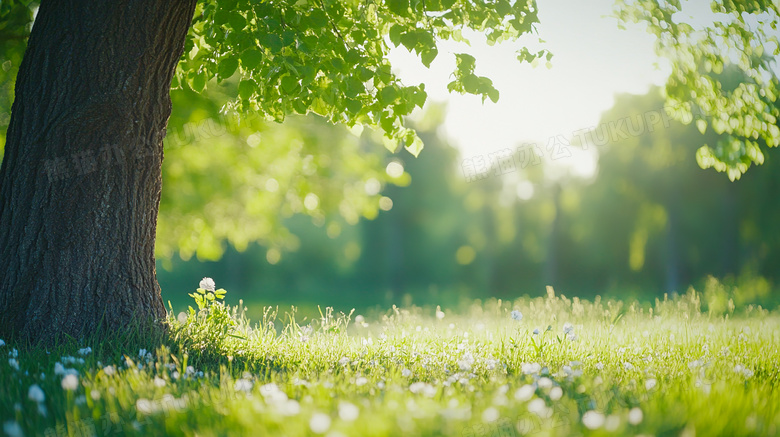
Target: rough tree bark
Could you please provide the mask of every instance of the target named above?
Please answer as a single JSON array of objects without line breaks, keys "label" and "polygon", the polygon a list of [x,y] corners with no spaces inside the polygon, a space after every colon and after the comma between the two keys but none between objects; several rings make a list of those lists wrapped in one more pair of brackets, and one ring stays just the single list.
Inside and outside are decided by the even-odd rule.
[{"label": "rough tree bark", "polygon": [[193,16],[196,0],[115,0],[104,2],[85,0],[42,0],[19,73],[0,177],[0,337],[51,343],[68,335],[76,338],[99,331],[115,331],[136,322],[149,325],[166,314],[156,279],[154,251],[156,226],[161,187],[162,143],[171,109],[169,88]]}]

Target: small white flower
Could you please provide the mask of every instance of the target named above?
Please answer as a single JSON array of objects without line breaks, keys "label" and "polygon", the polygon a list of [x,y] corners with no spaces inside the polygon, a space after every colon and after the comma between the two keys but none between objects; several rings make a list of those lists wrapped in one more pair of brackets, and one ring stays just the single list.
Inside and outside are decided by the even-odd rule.
[{"label": "small white flower", "polygon": [[605,417],[602,413],[592,410],[585,413],[582,417],[582,422],[587,428],[592,430],[597,429],[603,426],[605,421]]},{"label": "small white flower", "polygon": [[24,435],[21,426],[15,421],[6,421],[3,425],[3,429],[4,433],[10,437],[21,437]]},{"label": "small white flower", "polygon": [[339,417],[343,420],[349,422],[353,421],[357,419],[359,415],[359,408],[351,403],[343,401],[339,403]]},{"label": "small white flower", "polygon": [[540,372],[541,370],[541,365],[537,363],[522,363],[521,366],[521,371],[525,374],[535,374]]},{"label": "small white flower", "polygon": [[557,386],[552,388],[549,394],[551,400],[556,401],[560,399],[562,397],[563,393],[562,389]]},{"label": "small white flower", "polygon": [[645,386],[647,390],[652,390],[656,385],[656,380],[654,379],[649,379],[645,382]]},{"label": "small white flower", "polygon": [[445,316],[445,313],[441,310],[440,306],[437,305],[436,312],[436,317],[438,320],[442,320]]},{"label": "small white flower", "polygon": [[540,399],[541,398],[537,398],[528,403],[527,407],[528,411],[535,414],[541,418],[545,418],[551,416],[552,410],[548,408],[544,400]]},{"label": "small white flower", "polygon": [[309,423],[311,431],[317,434],[323,434],[328,431],[331,425],[331,417],[323,413],[315,413],[311,418]]},{"label": "small white flower", "polygon": [[499,412],[496,408],[492,407],[489,407],[483,411],[482,418],[484,422],[495,422],[499,417]]},{"label": "small white flower", "polygon": [[67,374],[63,379],[61,383],[62,388],[69,391],[73,391],[77,389],[79,384],[78,376],[71,374]]},{"label": "small white flower", "polygon": [[45,399],[45,394],[38,384],[34,384],[29,387],[28,394],[28,398],[33,401],[39,403],[43,402]]},{"label": "small white flower", "polygon": [[568,334],[573,333],[574,329],[573,325],[571,323],[567,322],[563,325],[563,330],[564,334]]},{"label": "small white flower", "polygon": [[215,283],[213,279],[208,277],[204,277],[200,282],[199,284],[199,288],[209,291],[214,292],[215,290]]},{"label": "small white flower", "polygon": [[541,377],[537,382],[538,387],[545,390],[549,389],[553,387],[553,381],[549,378],[545,377]]},{"label": "small white flower", "polygon": [[19,371],[19,365],[18,361],[14,358],[9,358],[8,362],[10,366],[11,367],[15,370]]},{"label": "small white flower", "polygon": [[[108,376],[113,376],[115,373],[116,375],[116,370],[114,366],[110,365],[103,368],[103,372]],[[56,364],[55,366],[55,374],[56,372]]]},{"label": "small white flower", "polygon": [[364,316],[360,315],[358,315],[355,317],[355,321],[357,325],[361,325],[366,322]]},{"label": "small white flower", "polygon": [[603,370],[604,366],[604,364],[600,362],[595,365],[595,366],[597,370]]},{"label": "small white flower", "polygon": [[521,401],[526,401],[530,400],[533,396],[535,392],[535,388],[531,385],[525,385],[520,388],[515,392],[514,396],[516,400]]},{"label": "small white flower", "polygon": [[623,365],[625,370],[633,370],[634,368],[634,367],[631,363],[627,362],[624,362]]},{"label": "small white flower", "polygon": [[157,376],[154,379],[154,385],[157,387],[161,388],[165,386],[166,385],[166,381],[163,379]]},{"label": "small white flower", "polygon": [[629,411],[628,420],[631,425],[637,425],[642,422],[643,418],[643,413],[641,409],[637,407],[636,407],[634,408],[633,408]]},{"label": "small white flower", "polygon": [[350,359],[348,357],[344,356],[338,362],[339,365],[344,366],[345,366],[350,363]]},{"label": "small white flower", "polygon": [[0,339],[0,347],[2,347],[6,345],[7,344],[3,341],[5,340]]},{"label": "small white flower", "polygon": [[253,386],[253,382],[250,380],[245,378],[241,378],[236,381],[234,385],[234,389],[237,391],[250,392]]},{"label": "small white flower", "polygon": [[523,317],[523,315],[520,311],[516,310],[513,310],[511,313],[511,318],[517,321],[521,321]]},{"label": "small white flower", "polygon": [[282,404],[277,405],[277,411],[281,414],[285,416],[292,416],[297,415],[300,411],[300,405],[295,399],[289,399]]},{"label": "small white flower", "polygon": [[90,354],[92,351],[91,347],[87,347],[78,350],[78,354],[84,356]]},{"label": "small white flower", "polygon": [[533,331],[533,335],[539,335],[540,333],[539,329],[537,328],[536,327]]},{"label": "small white flower", "polygon": [[432,398],[436,393],[437,389],[430,384],[423,382],[415,382],[409,386],[410,392],[417,394],[422,394],[427,397]]},{"label": "small white flower", "polygon": [[356,378],[355,384],[358,386],[361,386],[367,384],[368,380],[366,377],[361,377],[363,376]]},{"label": "small white flower", "polygon": [[402,371],[402,376],[407,378],[411,376],[412,374],[411,370],[404,368]]}]

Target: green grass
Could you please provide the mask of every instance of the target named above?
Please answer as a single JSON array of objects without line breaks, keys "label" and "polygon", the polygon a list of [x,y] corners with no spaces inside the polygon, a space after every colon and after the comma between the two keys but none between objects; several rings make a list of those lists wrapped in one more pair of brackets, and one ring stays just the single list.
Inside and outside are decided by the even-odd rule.
[{"label": "green grass", "polygon": [[[168,338],[147,342],[139,336],[60,347],[51,351],[19,350],[16,370],[9,359],[0,360],[0,416],[6,432],[18,430],[27,435],[197,434],[202,435],[446,435],[469,436],[573,435],[614,435],[699,436],[777,435],[780,424],[779,358],[780,317],[758,306],[717,314],[702,310],[698,295],[693,293],[644,305],[635,302],[603,301],[588,302],[554,295],[511,302],[489,301],[443,312],[415,307],[366,316],[326,313],[298,325],[295,313],[278,314],[270,308],[252,325],[239,308],[214,303],[180,321],[171,316]],[[74,376],[54,374],[58,362]],[[93,350],[81,356],[76,349],[90,344]],[[510,315],[515,309],[525,315],[519,322]],[[12,355],[11,345],[4,345],[0,352]],[[151,349],[139,357],[139,347]]]}]

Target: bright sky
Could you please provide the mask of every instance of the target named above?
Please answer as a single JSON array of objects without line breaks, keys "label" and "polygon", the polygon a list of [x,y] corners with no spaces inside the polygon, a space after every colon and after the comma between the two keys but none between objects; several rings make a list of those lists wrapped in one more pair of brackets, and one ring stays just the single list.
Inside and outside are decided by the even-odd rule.
[{"label": "bright sky", "polygon": [[[544,148],[549,138],[560,135],[571,141],[573,131],[597,125],[602,112],[612,107],[615,94],[628,93],[641,94],[647,92],[651,84],[663,85],[669,69],[656,66],[659,61],[653,50],[653,37],[637,26],[618,30],[616,20],[605,16],[611,15],[613,0],[539,0],[540,20],[537,37],[490,47],[477,35],[471,38],[471,47],[452,43],[440,44],[437,60],[427,69],[402,47],[390,54],[405,84],[425,83],[430,100],[447,102],[448,112],[444,127],[448,137],[461,151],[462,159],[485,155],[507,148],[514,150],[523,142],[536,142],[549,159],[549,153]],[[452,53],[468,52],[477,58],[477,74],[490,77],[500,92],[500,100],[496,105],[487,100],[483,106],[480,97],[450,94],[445,90],[455,63]],[[533,51],[543,47],[554,53],[553,66],[549,71],[543,63],[535,68],[517,61],[515,52],[525,44]],[[555,162],[586,175],[594,170],[595,161],[592,155],[580,153]],[[538,37],[546,41],[543,46],[537,43]]]}]

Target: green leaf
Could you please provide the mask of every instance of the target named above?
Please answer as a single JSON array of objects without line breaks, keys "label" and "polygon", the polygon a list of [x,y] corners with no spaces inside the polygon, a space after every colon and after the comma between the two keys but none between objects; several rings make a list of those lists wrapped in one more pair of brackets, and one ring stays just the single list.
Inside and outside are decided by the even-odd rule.
[{"label": "green leaf", "polygon": [[[422,150],[424,145],[421,139],[412,131],[411,136],[411,141],[407,140],[406,150],[416,157],[417,157]],[[409,137],[409,135],[406,136]]]},{"label": "green leaf", "polygon": [[240,81],[238,89],[239,95],[241,99],[246,100],[250,98],[255,92],[257,85],[252,79],[247,79]]},{"label": "green leaf", "polygon": [[703,134],[706,132],[707,124],[707,122],[706,121],[702,119],[698,119],[696,122],[696,126],[700,133]]},{"label": "green leaf", "polygon": [[282,39],[278,35],[272,34],[268,34],[263,37],[260,41],[261,45],[262,46],[269,49],[273,53],[277,53],[281,50],[283,46]]},{"label": "green leaf", "polygon": [[205,89],[207,81],[207,75],[205,71],[200,72],[193,75],[188,79],[188,83],[191,89],[199,93]]},{"label": "green leaf", "polygon": [[401,38],[404,31],[405,27],[399,24],[394,24],[390,29],[389,34],[390,41],[395,45],[393,46],[398,47],[401,42]]},{"label": "green leaf", "polygon": [[397,15],[405,17],[409,16],[409,0],[388,0],[387,2],[388,8],[391,12]]},{"label": "green leaf", "polygon": [[438,50],[434,46],[434,48],[426,50],[424,50],[421,54],[421,58],[422,62],[426,67],[430,67],[431,64],[438,54]]},{"label": "green leaf", "polygon": [[247,22],[243,15],[238,12],[234,11],[229,14],[228,18],[228,22],[232,28],[236,31],[242,30],[246,26]]},{"label": "green leaf", "polygon": [[254,49],[249,49],[243,52],[240,56],[241,66],[242,64],[243,68],[249,71],[253,70],[262,62],[263,58],[263,54],[258,50],[253,48]]},{"label": "green leaf", "polygon": [[233,75],[238,68],[239,62],[237,58],[233,56],[231,56],[220,60],[218,67],[218,74],[221,79],[227,79]]}]

